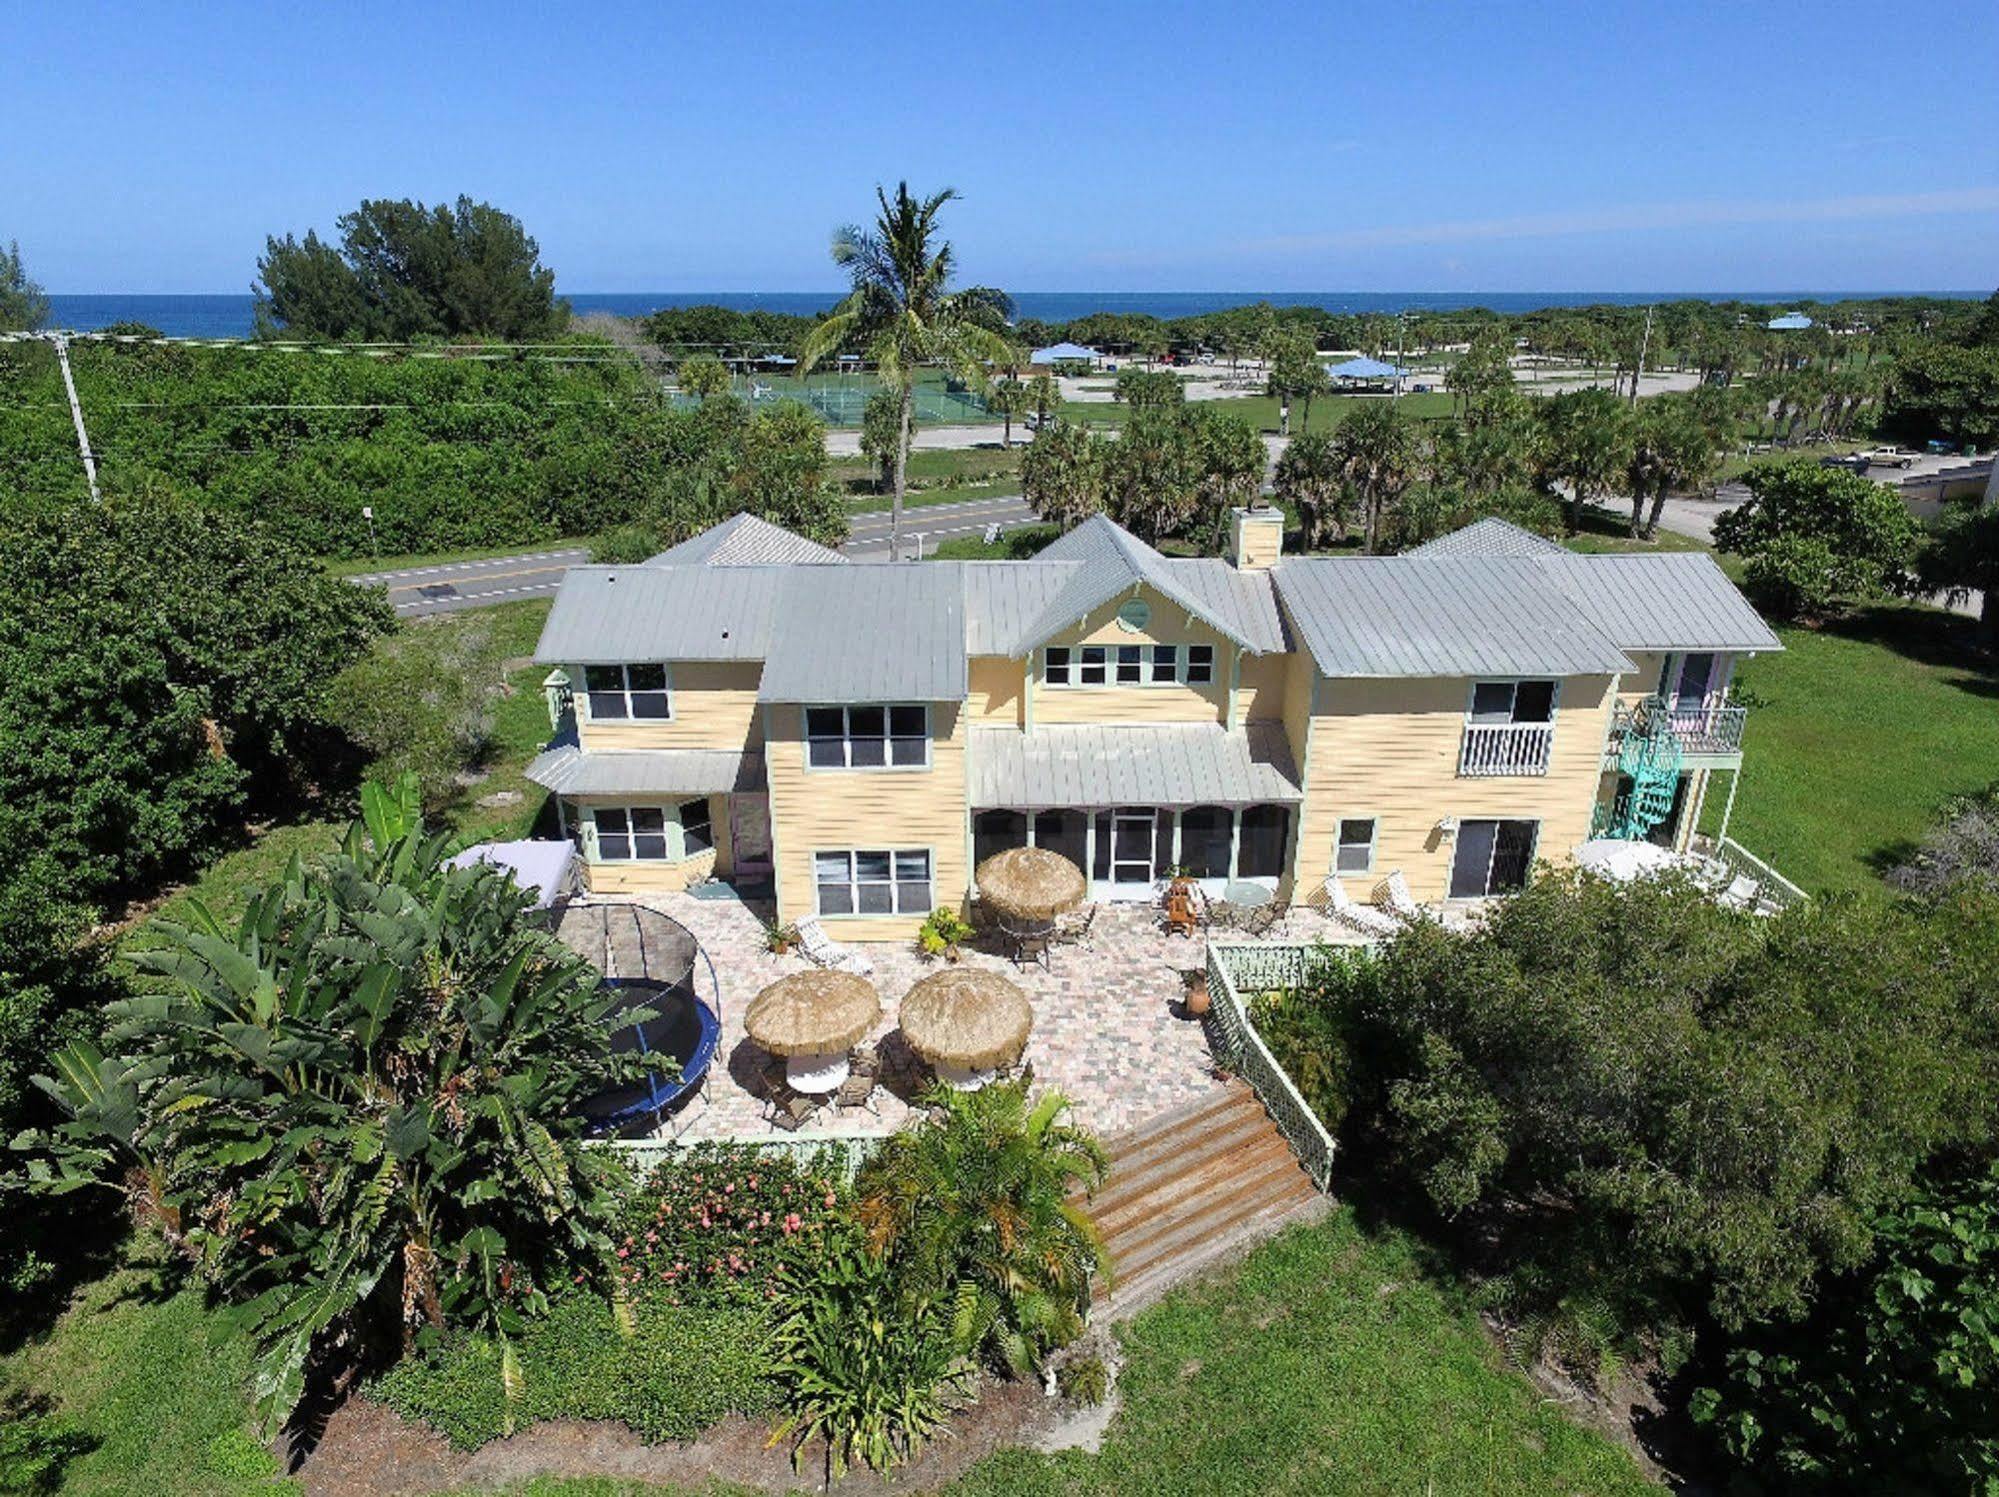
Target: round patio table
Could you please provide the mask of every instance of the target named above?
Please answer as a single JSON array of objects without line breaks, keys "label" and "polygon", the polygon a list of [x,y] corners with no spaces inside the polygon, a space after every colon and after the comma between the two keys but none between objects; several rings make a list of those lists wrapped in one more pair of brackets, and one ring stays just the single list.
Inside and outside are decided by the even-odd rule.
[{"label": "round patio table", "polygon": [[1273,891],[1260,884],[1243,880],[1231,880],[1224,886],[1223,899],[1231,904],[1247,908],[1260,907],[1271,903],[1274,897]]},{"label": "round patio table", "polygon": [[786,1081],[793,1091],[808,1095],[825,1095],[836,1091],[849,1078],[850,1066],[847,1052],[823,1055],[799,1055],[786,1057]]},{"label": "round patio table", "polygon": [[996,1068],[971,1070],[943,1063],[933,1063],[933,1069],[939,1082],[957,1091],[971,1091],[979,1089],[995,1080],[999,1074]]}]

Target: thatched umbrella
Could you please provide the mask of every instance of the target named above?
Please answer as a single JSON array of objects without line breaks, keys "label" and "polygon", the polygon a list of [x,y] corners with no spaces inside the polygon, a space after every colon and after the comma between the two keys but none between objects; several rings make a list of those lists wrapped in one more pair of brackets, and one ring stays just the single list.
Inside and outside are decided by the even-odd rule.
[{"label": "thatched umbrella", "polygon": [[749,1038],[768,1053],[786,1057],[788,1073],[795,1087],[805,1075],[838,1084],[846,1052],[870,1032],[881,1015],[880,998],[870,983],[851,973],[834,970],[813,970],[785,976],[762,990],[748,1005],[743,1019]]},{"label": "thatched umbrella", "polygon": [[1045,921],[1084,902],[1088,887],[1080,867],[1050,850],[1037,847],[1018,847],[998,853],[978,865],[975,878],[981,898],[1004,914],[1029,921]]},{"label": "thatched umbrella", "polygon": [[1033,1025],[1032,1006],[1018,987],[999,974],[981,969],[954,967],[925,978],[911,988],[900,1004],[899,1025],[911,1049],[938,1068],[944,1079],[976,1082],[986,1078],[976,1075],[1019,1060]]}]

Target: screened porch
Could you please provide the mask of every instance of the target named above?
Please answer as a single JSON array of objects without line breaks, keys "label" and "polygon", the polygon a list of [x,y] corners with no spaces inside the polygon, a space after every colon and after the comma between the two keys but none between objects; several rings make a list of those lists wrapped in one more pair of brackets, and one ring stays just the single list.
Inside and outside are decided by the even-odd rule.
[{"label": "screened porch", "polygon": [[1161,881],[1179,872],[1196,879],[1210,899],[1234,898],[1230,885],[1251,885],[1272,894],[1286,868],[1293,810],[1284,804],[1210,805],[1175,807],[1133,806],[1039,809],[990,808],[973,812],[973,866],[1010,847],[1035,846],[1052,850],[1085,870],[1092,902],[1148,901],[1154,897]]}]

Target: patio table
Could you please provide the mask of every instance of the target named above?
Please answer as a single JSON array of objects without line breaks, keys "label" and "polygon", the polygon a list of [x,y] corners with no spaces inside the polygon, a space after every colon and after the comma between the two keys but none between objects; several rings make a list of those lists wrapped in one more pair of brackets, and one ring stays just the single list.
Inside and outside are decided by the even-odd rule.
[{"label": "patio table", "polygon": [[953,1090],[964,1091],[977,1090],[997,1079],[999,1073],[997,1068],[972,1070],[937,1062],[933,1067],[937,1080]]},{"label": "patio table", "polygon": [[1224,886],[1223,899],[1230,904],[1246,908],[1255,908],[1269,904],[1274,897],[1273,891],[1260,884],[1243,880],[1231,880]]},{"label": "patio table", "polygon": [[850,1064],[846,1052],[830,1055],[803,1055],[788,1057],[785,1065],[786,1081],[791,1089],[802,1094],[817,1096],[833,1093],[847,1080],[850,1073]]}]

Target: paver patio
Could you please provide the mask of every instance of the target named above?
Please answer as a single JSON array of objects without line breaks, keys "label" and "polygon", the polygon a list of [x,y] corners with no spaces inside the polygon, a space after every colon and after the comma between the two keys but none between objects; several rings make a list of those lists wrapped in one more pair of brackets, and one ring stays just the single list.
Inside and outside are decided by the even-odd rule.
[{"label": "paver patio", "polygon": [[[1049,971],[1031,964],[1022,968],[978,942],[964,950],[963,962],[1001,972],[1025,991],[1034,1008],[1034,1028],[1024,1057],[1040,1085],[1056,1088],[1073,1101],[1075,1121],[1102,1135],[1122,1131],[1156,1114],[1193,1102],[1221,1084],[1201,1024],[1179,1016],[1185,972],[1205,968],[1205,943],[1199,938],[1165,936],[1150,906],[1103,905],[1085,941],[1056,948]],[[637,903],[657,910],[686,927],[712,962],[695,961],[696,995],[721,1009],[721,1043],[705,1089],[662,1125],[661,1134],[686,1139],[771,1136],[775,1131],[765,1117],[761,1071],[770,1058],[747,1038],[742,1017],[750,1000],[770,982],[811,965],[796,952],[780,957],[766,950],[759,910],[734,898],[699,899],[685,893],[600,898],[592,903]],[[939,969],[939,959],[921,956],[912,942],[866,944],[884,1011],[873,1038],[894,1070],[900,1041],[894,1036],[899,1000],[917,980]],[[889,1133],[908,1117],[910,1084],[892,1077],[875,1095],[876,1112],[823,1108],[799,1133]],[[1296,911],[1267,938],[1280,941],[1351,941],[1350,935],[1314,911]]]}]

